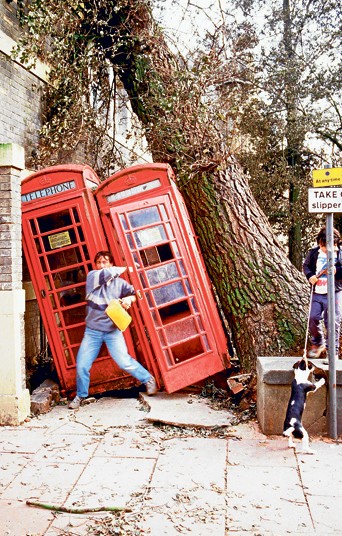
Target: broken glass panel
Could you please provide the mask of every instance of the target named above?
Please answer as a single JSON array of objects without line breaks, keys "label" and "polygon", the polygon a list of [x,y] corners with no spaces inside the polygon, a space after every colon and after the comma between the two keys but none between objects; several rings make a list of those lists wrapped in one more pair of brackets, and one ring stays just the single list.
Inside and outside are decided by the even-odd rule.
[{"label": "broken glass panel", "polygon": [[142,229],[134,232],[134,236],[138,247],[145,247],[153,245],[167,240],[166,234],[163,225],[158,225],[146,229]]},{"label": "broken glass panel", "polygon": [[188,318],[183,320],[175,323],[170,324],[165,327],[165,331],[167,336],[167,340],[169,344],[172,344],[181,341],[198,334],[196,323],[193,317]]}]

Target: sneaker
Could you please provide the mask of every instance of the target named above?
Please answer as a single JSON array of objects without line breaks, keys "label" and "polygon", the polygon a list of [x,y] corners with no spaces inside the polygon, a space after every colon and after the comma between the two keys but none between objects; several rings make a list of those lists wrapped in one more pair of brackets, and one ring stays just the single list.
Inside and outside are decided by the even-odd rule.
[{"label": "sneaker", "polygon": [[83,399],[80,397],[76,395],[74,399],[69,403],[68,408],[71,409],[78,409],[80,406]]},{"label": "sneaker", "polygon": [[155,378],[151,376],[151,378],[145,383],[147,396],[148,395],[151,396],[157,393],[157,387],[156,383]]},{"label": "sneaker", "polygon": [[88,397],[90,398],[84,397],[80,397],[76,395],[74,399],[69,403],[68,408],[71,409],[77,409],[81,406],[95,402],[96,399],[93,397]]},{"label": "sneaker", "polygon": [[326,350],[326,348],[324,344],[320,344],[322,345],[312,345],[311,349],[308,353],[308,357],[311,358],[319,358],[322,352]]}]

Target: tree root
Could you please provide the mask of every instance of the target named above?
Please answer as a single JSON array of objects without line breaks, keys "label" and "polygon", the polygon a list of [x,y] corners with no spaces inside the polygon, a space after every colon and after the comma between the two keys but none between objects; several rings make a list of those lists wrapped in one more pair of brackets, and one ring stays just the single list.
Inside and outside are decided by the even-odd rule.
[{"label": "tree root", "polygon": [[116,512],[125,511],[130,513],[131,509],[118,507],[103,506],[91,508],[69,508],[61,506],[57,506],[34,501],[27,500],[26,503],[27,505],[46,509],[54,511],[75,514],[79,514],[86,513],[103,511]]}]

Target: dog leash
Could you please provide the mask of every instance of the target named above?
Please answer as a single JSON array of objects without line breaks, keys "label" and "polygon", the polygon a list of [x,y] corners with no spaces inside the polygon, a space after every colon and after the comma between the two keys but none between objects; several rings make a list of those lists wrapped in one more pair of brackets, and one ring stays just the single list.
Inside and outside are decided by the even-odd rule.
[{"label": "dog leash", "polygon": [[303,358],[306,362],[307,363],[308,361],[306,353],[307,351],[307,347],[309,328],[309,323],[310,313],[313,295],[314,285],[311,285],[310,297],[309,304],[309,308],[307,324],[306,330],[305,341],[304,349],[303,354]]}]

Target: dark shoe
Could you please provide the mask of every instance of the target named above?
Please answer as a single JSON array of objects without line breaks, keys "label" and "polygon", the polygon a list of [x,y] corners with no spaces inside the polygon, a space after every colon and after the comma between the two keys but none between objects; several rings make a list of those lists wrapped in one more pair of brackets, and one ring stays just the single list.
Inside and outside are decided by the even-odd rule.
[{"label": "dark shoe", "polygon": [[146,392],[148,396],[153,396],[157,391],[157,387],[156,383],[155,378],[151,376],[151,377],[145,384],[146,388]]}]

